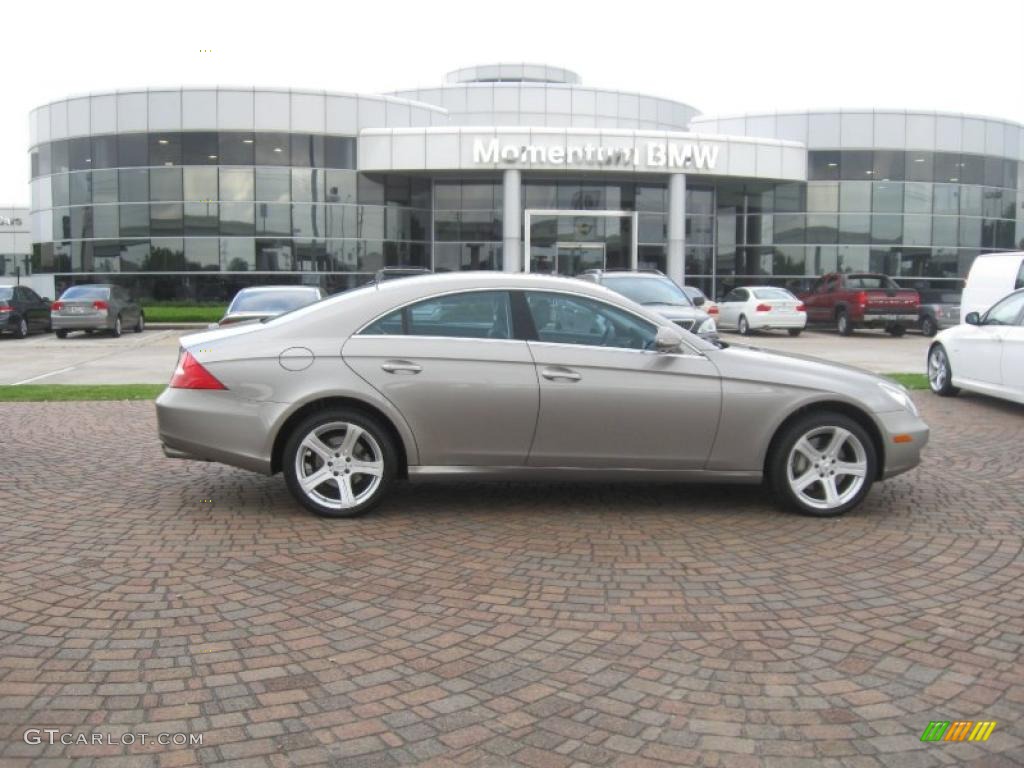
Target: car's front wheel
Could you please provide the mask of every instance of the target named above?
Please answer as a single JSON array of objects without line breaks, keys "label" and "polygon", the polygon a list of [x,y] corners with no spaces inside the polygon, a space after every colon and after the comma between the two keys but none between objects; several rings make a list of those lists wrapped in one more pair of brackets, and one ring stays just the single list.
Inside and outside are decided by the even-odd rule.
[{"label": "car's front wheel", "polygon": [[57,338],[62,339],[66,339],[68,335],[68,330],[64,329],[57,329],[56,334]]},{"label": "car's front wheel", "polygon": [[927,373],[930,388],[935,394],[946,397],[951,397],[959,394],[959,388],[953,386],[951,365],[946,351],[941,343],[936,343],[930,348],[928,356]]},{"label": "car's front wheel", "polygon": [[115,319],[113,327],[111,333],[114,338],[119,338],[122,334],[122,320],[119,314]]},{"label": "car's front wheel", "polygon": [[788,506],[804,514],[822,517],[841,515],[859,504],[867,494],[877,473],[877,458],[874,446],[868,434],[860,424],[843,414],[826,411],[801,417],[787,427],[775,442],[769,461],[769,479],[776,492]]},{"label": "car's front wheel", "polygon": [[934,337],[938,331],[938,326],[936,320],[929,316],[925,316],[920,322],[920,328],[923,335],[927,337]]},{"label": "car's front wheel", "polygon": [[24,318],[20,318],[18,323],[15,327],[14,332],[15,337],[21,339],[27,337],[29,330],[27,322]]},{"label": "car's front wheel", "polygon": [[853,326],[849,318],[848,314],[845,310],[841,310],[837,313],[836,320],[837,333],[842,336],[850,336],[853,332]]},{"label": "car's front wheel", "polygon": [[334,408],[316,412],[301,422],[293,431],[284,448],[283,465],[287,486],[296,500],[311,511],[321,516],[338,518],[351,517],[364,513],[378,504],[388,492],[396,474],[398,454],[390,434],[375,420],[353,409]]},{"label": "car's front wheel", "polygon": [[140,312],[136,323],[133,329],[135,333],[142,333],[145,328],[145,322],[144,315]]}]

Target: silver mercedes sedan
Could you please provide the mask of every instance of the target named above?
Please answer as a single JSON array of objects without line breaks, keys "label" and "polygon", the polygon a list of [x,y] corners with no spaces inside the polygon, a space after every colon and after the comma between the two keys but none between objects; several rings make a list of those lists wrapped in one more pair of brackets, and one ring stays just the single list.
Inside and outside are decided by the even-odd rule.
[{"label": "silver mercedes sedan", "polygon": [[399,479],[568,479],[768,483],[783,504],[806,514],[829,516],[845,513],[863,500],[872,484],[916,467],[929,434],[905,388],[861,370],[740,346],[719,348],[609,289],[574,279],[524,274],[465,272],[378,282],[268,320],[183,337],[177,368],[157,403],[159,434],[167,457],[220,462],[266,474],[282,472],[293,496],[311,512],[330,517],[350,517],[377,506]]}]

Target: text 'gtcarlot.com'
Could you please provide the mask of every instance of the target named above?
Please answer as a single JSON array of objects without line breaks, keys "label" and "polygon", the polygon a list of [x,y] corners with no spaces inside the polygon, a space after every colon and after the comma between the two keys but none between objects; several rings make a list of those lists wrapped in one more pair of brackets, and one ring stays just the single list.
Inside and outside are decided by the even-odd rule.
[{"label": "text 'gtcarlot.com'", "polygon": [[150,734],[145,732],[116,734],[112,733],[78,733],[63,731],[56,729],[29,729],[24,732],[23,739],[26,744],[37,745],[45,744],[50,745],[117,745],[128,746],[138,744],[156,744],[164,746],[203,746],[203,734],[171,733]]}]

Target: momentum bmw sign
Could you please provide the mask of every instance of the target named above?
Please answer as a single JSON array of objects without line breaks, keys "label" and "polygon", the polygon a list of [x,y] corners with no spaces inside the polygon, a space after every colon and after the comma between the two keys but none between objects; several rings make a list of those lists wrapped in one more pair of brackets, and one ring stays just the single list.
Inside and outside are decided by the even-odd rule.
[{"label": "momentum bmw sign", "polygon": [[719,147],[715,145],[689,142],[660,142],[652,141],[634,146],[621,148],[589,143],[563,146],[549,146],[530,144],[501,143],[498,138],[482,139],[476,138],[473,144],[473,162],[477,164],[516,164],[529,163],[534,166],[590,166],[612,168],[632,168],[640,164],[655,168],[690,170],[714,170],[718,164]]}]

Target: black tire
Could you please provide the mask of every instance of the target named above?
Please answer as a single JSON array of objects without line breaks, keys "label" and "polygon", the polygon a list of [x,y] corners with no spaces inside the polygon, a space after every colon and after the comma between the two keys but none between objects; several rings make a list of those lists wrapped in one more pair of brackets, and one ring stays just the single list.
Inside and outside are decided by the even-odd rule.
[{"label": "black tire", "polygon": [[[767,480],[784,505],[802,514],[818,517],[833,517],[841,515],[858,505],[868,493],[877,475],[878,459],[875,447],[866,430],[857,422],[845,415],[830,411],[822,411],[803,415],[787,425],[779,432],[773,442],[767,465]],[[858,442],[864,455],[865,473],[860,488],[841,504],[826,508],[816,507],[804,502],[791,487],[787,472],[787,464],[797,442],[814,430],[831,428],[845,429]],[[851,480],[846,490],[851,491],[856,480]],[[812,467],[808,467],[808,472],[818,472]],[[824,485],[820,493],[824,496]]]},{"label": "black tire", "polygon": [[952,384],[952,370],[948,355],[942,344],[936,343],[929,349],[927,367],[927,372],[930,388],[935,394],[945,397],[954,397],[961,391]]},{"label": "black tire", "polygon": [[24,317],[21,317],[18,322],[13,331],[15,338],[22,339],[26,337],[29,333],[29,329],[27,321]]},{"label": "black tire", "polygon": [[926,316],[920,320],[920,328],[923,335],[927,337],[934,337],[938,331],[938,326],[935,320],[930,316]]},{"label": "black tire", "polygon": [[144,314],[140,311],[137,321],[132,330],[136,333],[142,333],[145,327],[145,323]]},{"label": "black tire", "polygon": [[59,329],[55,331],[57,338],[62,339],[66,339],[68,335],[68,330],[64,329]]},{"label": "black tire", "polygon": [[115,319],[111,334],[113,338],[119,338],[122,334],[122,319],[119,314]]},{"label": "black tire", "polygon": [[797,337],[801,335],[803,329],[794,328],[790,328],[792,329],[788,329],[788,335],[792,337]]},{"label": "black tire", "polygon": [[836,315],[836,324],[837,332],[842,336],[848,336],[852,335],[854,330],[853,325],[849,318],[848,313],[844,310],[839,310]]},{"label": "black tire", "polygon": [[906,332],[906,327],[901,325],[891,325],[886,329],[887,333],[896,338],[904,336]]},{"label": "black tire", "polygon": [[748,321],[744,315],[741,315],[738,320],[738,331],[741,335],[748,336],[751,332]]},{"label": "black tire", "polygon": [[[349,518],[363,514],[377,506],[390,491],[397,474],[398,454],[391,433],[376,420],[358,410],[340,407],[317,411],[298,424],[289,435],[283,451],[282,466],[287,486],[293,497],[305,508],[320,516],[334,518]],[[382,465],[379,483],[366,498],[352,506],[339,507],[320,502],[317,497],[332,501],[334,495],[341,504],[341,483],[328,476],[308,494],[302,488],[299,475],[300,469],[310,477],[317,472],[324,472],[343,479],[351,492],[358,498],[359,493],[368,491],[373,483],[370,475],[339,470],[354,458],[367,461],[379,450]],[[339,472],[333,472],[327,460],[302,445],[305,439],[319,429],[325,430],[321,439],[336,452],[329,461],[338,461]],[[339,433],[333,428],[350,425],[358,427],[370,440],[360,436],[350,456],[344,456],[342,445],[348,434],[347,428]],[[300,458],[300,447],[304,453]]]}]

